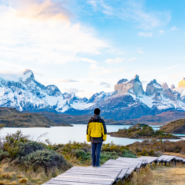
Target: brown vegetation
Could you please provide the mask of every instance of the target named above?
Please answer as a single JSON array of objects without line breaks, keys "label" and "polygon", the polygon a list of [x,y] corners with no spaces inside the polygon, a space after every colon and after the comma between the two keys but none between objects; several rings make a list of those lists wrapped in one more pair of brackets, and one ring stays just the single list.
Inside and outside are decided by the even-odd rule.
[{"label": "brown vegetation", "polygon": [[167,133],[167,134],[160,130],[154,131],[153,128],[147,125],[143,124],[137,124],[127,129],[120,129],[116,132],[107,133],[110,135],[114,137],[119,137],[130,138],[134,138],[149,139],[153,138],[160,139],[180,139],[180,138],[171,134]]},{"label": "brown vegetation", "polygon": [[150,140],[146,140],[142,142],[136,142],[128,146],[131,151],[133,151],[134,154],[141,156],[159,156],[163,154],[161,153],[170,152],[184,154],[185,154],[185,141],[183,140],[182,140],[175,142],[171,142],[167,140],[165,141],[153,139],[154,140],[148,141]]},{"label": "brown vegetation", "polygon": [[181,134],[185,134],[185,119],[181,119],[174,121],[160,128],[160,130],[165,132],[168,133],[174,133]]},{"label": "brown vegetation", "polygon": [[9,108],[0,108],[0,124],[2,124],[6,127],[42,127],[59,126],[71,126],[71,125],[63,123],[55,123],[50,120],[44,116],[36,113],[22,113],[16,110],[17,109]]}]

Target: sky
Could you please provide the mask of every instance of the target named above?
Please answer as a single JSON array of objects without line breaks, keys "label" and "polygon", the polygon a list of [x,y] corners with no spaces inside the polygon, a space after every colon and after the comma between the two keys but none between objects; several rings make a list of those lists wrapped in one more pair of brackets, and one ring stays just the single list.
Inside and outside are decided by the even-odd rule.
[{"label": "sky", "polygon": [[179,0],[177,1],[171,0],[85,0],[0,0],[0,74],[17,74],[21,73],[26,69],[31,69],[34,73],[36,80],[45,85],[55,84],[63,92],[73,92],[80,97],[90,97],[95,93],[103,91],[108,92],[114,91],[114,85],[121,79],[133,79],[136,74],[139,76],[144,88],[151,80],[155,79],[161,84],[165,82],[170,86],[173,84],[177,87],[178,83],[185,75],[185,13],[184,9],[185,5],[185,0]]}]

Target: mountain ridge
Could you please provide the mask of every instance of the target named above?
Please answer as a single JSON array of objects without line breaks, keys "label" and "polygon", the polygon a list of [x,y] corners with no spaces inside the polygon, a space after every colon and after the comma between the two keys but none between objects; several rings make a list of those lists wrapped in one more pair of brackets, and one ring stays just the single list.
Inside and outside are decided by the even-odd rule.
[{"label": "mountain ridge", "polygon": [[148,83],[146,88],[146,92],[144,92],[143,87],[138,75],[137,75],[132,79],[130,81],[126,79],[119,80],[115,87],[115,91],[107,93],[104,92],[96,93],[89,98],[79,98],[73,93],[62,93],[58,87],[54,85],[45,86],[37,81],[32,71],[27,69],[23,74],[10,79],[6,76],[4,77],[0,74],[0,107],[13,107],[20,111],[40,112],[43,111],[52,112],[61,114],[80,115],[88,114],[92,116],[94,108],[99,107],[101,110],[101,115],[107,119],[115,119],[116,121],[134,119],[149,115],[153,116],[168,111],[178,111],[180,112],[185,111],[185,87],[182,87],[174,89],[168,88],[167,84],[160,85],[155,79]]}]

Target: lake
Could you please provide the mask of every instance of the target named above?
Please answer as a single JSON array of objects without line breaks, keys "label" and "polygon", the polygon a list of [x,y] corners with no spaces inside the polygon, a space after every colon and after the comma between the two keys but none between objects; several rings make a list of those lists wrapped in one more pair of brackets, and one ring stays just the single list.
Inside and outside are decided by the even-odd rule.
[{"label": "lake", "polygon": [[[74,142],[72,141],[81,142],[86,142],[86,129],[87,125],[73,125],[73,127],[61,127],[41,128],[2,128],[4,129],[0,132],[2,137],[3,136],[4,136],[9,133],[9,134],[14,133],[18,130],[20,130],[22,131],[24,135],[30,135],[31,138],[35,140],[42,134],[48,133],[46,135],[40,138],[41,141],[45,141],[45,139],[49,139],[50,140],[52,144],[65,144],[69,142],[69,141]],[[103,143],[108,143],[112,142],[115,144],[122,145],[126,145],[131,144],[137,141],[143,141],[142,139],[138,139],[120,138],[112,137],[108,135],[107,137],[107,141]],[[114,132],[119,130],[120,129],[127,128],[127,129],[132,125],[107,125],[107,128],[108,132]],[[160,128],[157,126],[151,126],[156,130]]]}]

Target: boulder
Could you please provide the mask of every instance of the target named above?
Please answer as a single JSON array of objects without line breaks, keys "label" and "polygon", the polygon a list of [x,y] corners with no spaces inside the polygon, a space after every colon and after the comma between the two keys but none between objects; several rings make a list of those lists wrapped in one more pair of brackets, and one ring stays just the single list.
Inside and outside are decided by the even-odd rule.
[{"label": "boulder", "polygon": [[135,78],[129,81],[125,79],[123,79],[119,81],[118,82],[115,86],[115,91],[119,92],[118,93],[118,94],[122,94],[131,93],[137,95],[135,96],[143,95],[144,93],[143,87],[141,82],[140,82],[138,74],[137,76],[136,74]]},{"label": "boulder", "polygon": [[160,92],[164,90],[163,89],[162,86],[158,83],[157,82],[155,79],[153,80],[149,83],[147,84],[146,91],[146,95],[149,96],[150,96],[156,93],[156,92]]}]

